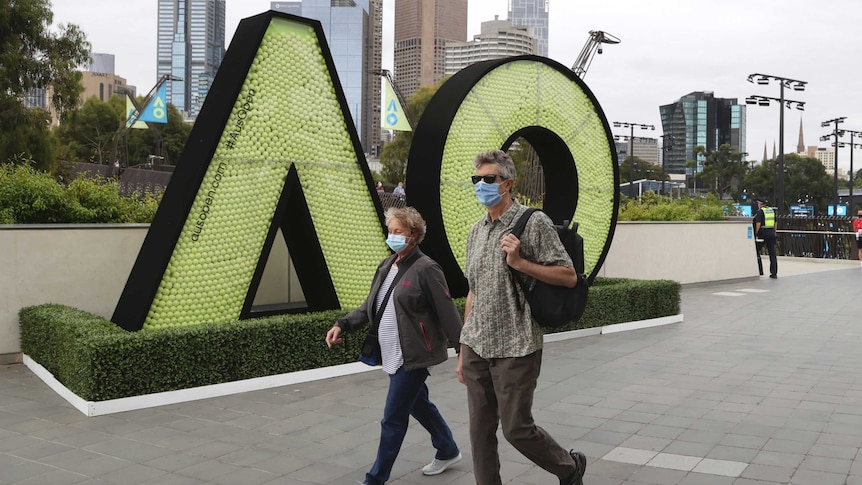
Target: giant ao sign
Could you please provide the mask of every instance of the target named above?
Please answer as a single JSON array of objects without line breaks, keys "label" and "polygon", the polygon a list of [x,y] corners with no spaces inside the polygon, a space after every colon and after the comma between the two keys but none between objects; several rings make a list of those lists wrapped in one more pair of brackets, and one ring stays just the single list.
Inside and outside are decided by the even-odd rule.
[{"label": "giant ao sign", "polygon": [[[364,300],[377,263],[389,254],[381,207],[319,22],[270,11],[241,21],[200,113],[111,319],[126,330],[214,322],[228,322],[255,316],[251,305],[279,227],[282,231],[310,311],[356,307]],[[520,136],[528,140],[538,152],[545,174],[547,191],[543,209],[557,222],[575,219],[585,240],[586,273],[594,275],[608,252],[619,203],[617,166],[608,124],[596,100],[582,82],[562,65],[534,55],[476,64],[452,77],[433,98],[415,132],[408,165],[408,204],[416,206],[428,221],[428,236],[422,248],[442,264],[454,296],[464,296],[467,290],[462,270],[467,230],[485,212],[474,196],[469,177],[473,172],[472,159],[479,151],[507,147]]]}]

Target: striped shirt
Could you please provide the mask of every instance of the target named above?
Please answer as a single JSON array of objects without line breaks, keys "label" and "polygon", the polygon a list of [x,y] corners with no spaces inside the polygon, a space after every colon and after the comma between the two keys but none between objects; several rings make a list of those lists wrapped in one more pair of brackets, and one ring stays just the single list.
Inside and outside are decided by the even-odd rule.
[{"label": "striped shirt", "polygon": [[[382,364],[383,370],[389,374],[395,374],[399,368],[403,365],[403,356],[400,341],[397,318],[395,310],[394,299],[390,295],[383,310],[378,331],[378,338],[381,350]],[[375,305],[379,313],[381,304],[398,272],[398,266],[393,263],[387,275],[381,284],[376,300]]]}]

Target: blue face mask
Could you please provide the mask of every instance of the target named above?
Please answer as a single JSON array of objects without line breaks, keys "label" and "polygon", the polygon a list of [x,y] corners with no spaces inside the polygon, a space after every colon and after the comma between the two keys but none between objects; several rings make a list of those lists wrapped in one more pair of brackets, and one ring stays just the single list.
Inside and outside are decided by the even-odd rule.
[{"label": "blue face mask", "polygon": [[476,195],[481,204],[487,207],[491,207],[502,201],[502,194],[499,193],[500,184],[498,183],[488,184],[483,181],[479,181],[475,186]]},{"label": "blue face mask", "polygon": [[400,252],[405,249],[408,245],[405,236],[401,235],[389,234],[387,238],[386,242],[392,251],[396,252]]}]

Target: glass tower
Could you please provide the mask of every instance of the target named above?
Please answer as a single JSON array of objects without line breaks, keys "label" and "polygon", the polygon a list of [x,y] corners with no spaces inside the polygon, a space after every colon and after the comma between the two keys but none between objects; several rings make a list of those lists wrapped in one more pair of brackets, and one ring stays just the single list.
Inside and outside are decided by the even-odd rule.
[{"label": "glass tower", "polygon": [[[666,152],[665,163],[665,173],[687,174],[690,176],[702,170],[705,157],[701,154],[695,157],[694,148],[699,145],[705,147],[708,153],[716,150],[723,144],[729,144],[734,151],[746,152],[745,132],[746,128],[746,105],[739,105],[736,98],[715,98],[713,92],[693,92],[668,105],[660,106],[660,112],[663,132],[674,136],[673,149]],[[686,168],[687,161],[694,161],[694,166]]]},{"label": "glass tower", "polygon": [[167,101],[175,106],[189,119],[194,119],[199,112],[224,55],[225,49],[225,0],[158,0],[158,31],[157,74],[159,79],[166,74],[182,80],[167,81]]},{"label": "glass tower", "polygon": [[548,58],[548,34],[549,18],[548,14],[549,0],[508,0],[508,20],[514,26],[531,26],[533,29],[533,34],[538,40],[538,55]]},{"label": "glass tower", "polygon": [[339,80],[364,151],[376,155],[380,146],[381,81],[379,73],[382,61],[382,0],[300,0],[271,2],[271,9],[320,21],[337,70]]}]

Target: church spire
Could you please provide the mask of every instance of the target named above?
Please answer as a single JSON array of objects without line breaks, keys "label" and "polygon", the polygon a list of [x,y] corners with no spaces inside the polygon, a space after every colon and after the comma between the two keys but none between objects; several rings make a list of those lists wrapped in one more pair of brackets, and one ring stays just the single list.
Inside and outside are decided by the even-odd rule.
[{"label": "church spire", "polygon": [[805,153],[806,150],[804,142],[803,133],[803,126],[801,116],[800,118],[799,133],[799,137],[797,149],[797,154],[801,154]]},{"label": "church spire", "polygon": [[774,140],[773,150],[772,159],[777,160],[777,144]]},{"label": "church spire", "polygon": [[762,162],[760,163],[764,164],[767,160],[767,143],[768,142],[764,141],[764,146]]}]

